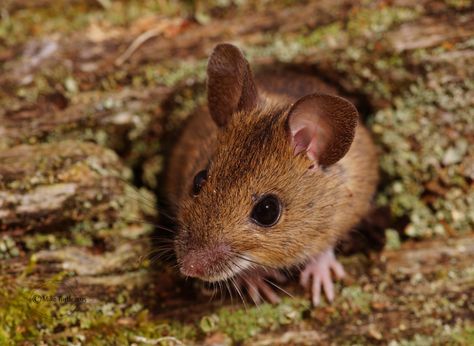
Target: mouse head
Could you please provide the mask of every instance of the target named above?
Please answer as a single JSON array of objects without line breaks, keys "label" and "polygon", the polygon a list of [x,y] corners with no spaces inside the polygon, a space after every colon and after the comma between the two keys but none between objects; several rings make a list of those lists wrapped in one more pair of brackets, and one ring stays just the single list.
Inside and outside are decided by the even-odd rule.
[{"label": "mouse head", "polygon": [[332,220],[339,201],[343,199],[339,169],[334,168],[347,152],[353,140],[358,117],[357,111],[353,105],[340,97],[317,94],[308,95],[291,104],[282,100],[271,100],[259,95],[248,63],[238,48],[228,44],[220,44],[214,50],[208,62],[208,104],[211,117],[219,127],[215,152],[208,165],[196,173],[189,192],[180,205],[177,216],[180,229],[175,243],[178,262],[182,273],[208,281],[215,281],[228,278],[248,268],[260,265],[279,268],[296,264],[315,252],[319,243],[322,251],[334,239]]}]

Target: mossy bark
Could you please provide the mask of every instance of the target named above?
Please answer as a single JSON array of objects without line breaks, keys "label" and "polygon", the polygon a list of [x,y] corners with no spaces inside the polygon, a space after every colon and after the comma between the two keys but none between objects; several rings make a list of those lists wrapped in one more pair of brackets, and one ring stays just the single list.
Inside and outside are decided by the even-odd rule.
[{"label": "mossy bark", "polygon": [[[386,2],[344,1],[295,2],[277,1],[266,7],[252,1],[237,6],[197,5],[192,21],[176,8],[161,8],[159,17],[148,2],[127,4],[92,1],[85,6],[72,2],[80,20],[66,29],[57,14],[39,29],[23,18],[46,15],[45,9],[30,5],[25,1],[8,3],[4,10],[11,15],[0,26],[0,111],[0,277],[6,288],[0,296],[0,317],[9,323],[0,323],[0,343],[10,338],[26,344],[41,340],[51,344],[67,340],[101,342],[175,342],[169,335],[191,344],[242,341],[252,344],[284,344],[293,339],[302,344],[386,343],[390,342],[468,344],[472,339],[472,302],[465,298],[473,295],[472,232],[474,225],[474,87],[471,77],[474,73],[474,14],[472,1],[422,1],[414,5],[398,0]],[[358,103],[380,149],[383,180],[377,202],[391,210],[391,220],[382,222],[394,239],[382,253],[346,258],[350,276],[334,305],[310,309],[305,300],[291,299],[277,307],[252,308],[248,319],[243,310],[209,303],[199,285],[182,282],[174,271],[159,263],[156,271],[147,265],[172,247],[150,249],[148,217],[156,213],[156,204],[149,189],[161,190],[156,177],[161,171],[163,158],[179,124],[194,110],[202,111],[206,60],[214,44],[229,40],[241,46],[256,70],[287,69],[314,74]],[[86,296],[91,302],[69,312],[62,304],[19,305],[58,275],[53,290]],[[43,329],[34,330],[24,327],[31,311],[35,320]],[[425,240],[419,243],[407,241],[397,250],[387,250],[412,237]],[[303,293],[290,284],[285,288],[298,296]],[[128,9],[144,16],[128,19]],[[40,3],[53,6],[57,0],[44,0]]]}]

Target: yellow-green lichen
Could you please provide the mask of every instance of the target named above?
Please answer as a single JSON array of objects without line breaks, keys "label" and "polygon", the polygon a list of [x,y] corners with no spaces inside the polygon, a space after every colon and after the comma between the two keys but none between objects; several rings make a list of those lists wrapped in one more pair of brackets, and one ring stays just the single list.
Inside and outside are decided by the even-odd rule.
[{"label": "yellow-green lichen", "polygon": [[200,322],[200,327],[203,332],[208,333],[218,330],[228,335],[235,341],[242,341],[251,337],[264,330],[273,330],[280,326],[297,322],[302,319],[302,313],[309,308],[309,301],[304,299],[298,299],[285,299],[280,305],[263,304],[256,307],[235,309],[223,308],[215,314],[203,317]]},{"label": "yellow-green lichen", "polygon": [[19,256],[20,252],[17,246],[15,241],[9,236],[7,235],[3,235],[0,239],[0,260],[3,259]]}]

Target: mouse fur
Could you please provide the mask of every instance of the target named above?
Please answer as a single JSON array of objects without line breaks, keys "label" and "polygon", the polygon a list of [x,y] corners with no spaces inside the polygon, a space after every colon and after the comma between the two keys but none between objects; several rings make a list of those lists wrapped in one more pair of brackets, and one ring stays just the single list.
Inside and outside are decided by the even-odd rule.
[{"label": "mouse fur", "polygon": [[[166,181],[166,191],[177,222],[175,249],[180,269],[185,275],[197,277],[208,282],[229,279],[257,266],[279,269],[300,265],[312,257],[330,248],[368,213],[378,180],[377,153],[368,131],[360,122],[355,108],[348,102],[338,97],[321,94],[317,90],[305,91],[309,95],[302,97],[290,92],[274,92],[265,87],[265,83],[256,83],[247,61],[238,48],[228,44],[221,44],[216,47],[209,61],[208,74],[208,111],[195,114],[186,124],[171,153]],[[248,218],[259,197],[269,194],[278,196],[282,209],[278,222],[272,227],[261,227]],[[196,174],[203,170],[207,171],[207,176],[198,194],[192,192]],[[321,122],[311,113],[321,113]],[[288,90],[295,81],[287,80]]]}]

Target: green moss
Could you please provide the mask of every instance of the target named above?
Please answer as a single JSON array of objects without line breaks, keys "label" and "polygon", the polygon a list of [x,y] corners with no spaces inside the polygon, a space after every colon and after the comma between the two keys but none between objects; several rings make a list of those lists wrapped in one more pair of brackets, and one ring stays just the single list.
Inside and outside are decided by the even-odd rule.
[{"label": "green moss", "polygon": [[466,325],[456,325],[452,327],[445,325],[437,328],[432,335],[415,334],[414,336],[408,339],[404,339],[397,341],[392,341],[388,344],[391,346],[428,346],[435,345],[466,346],[474,344],[474,330],[473,325]]},{"label": "green moss", "polygon": [[296,62],[304,57],[305,62],[317,61],[322,56],[333,55],[338,57],[334,64],[337,70],[344,74],[354,89],[364,93],[376,99],[382,98],[387,100],[391,98],[393,86],[382,78],[386,75],[395,76],[402,81],[411,77],[411,73],[407,71],[402,57],[397,53],[392,53],[380,48],[384,40],[384,33],[395,26],[415,19],[422,13],[422,9],[386,6],[381,8],[360,8],[353,11],[349,17],[347,23],[335,22],[318,28],[303,35],[292,34],[286,35],[277,34],[270,35],[264,40],[271,43],[261,46],[250,46],[244,48],[247,56],[252,60],[259,57],[272,56],[283,62]]},{"label": "green moss", "polygon": [[[108,303],[96,301],[92,304],[87,303],[88,297],[82,297],[81,305],[70,304],[71,299],[80,298],[73,290],[68,292],[69,302],[64,298],[61,302],[60,297],[67,297],[63,294],[59,295],[56,293],[62,281],[61,275],[52,278],[39,289],[28,288],[20,286],[20,282],[16,282],[11,279],[1,279],[2,289],[0,293],[0,339],[1,345],[14,345],[26,342],[44,342],[45,344],[64,345],[76,342],[94,345],[129,344],[140,338],[157,339],[167,336],[172,336],[179,340],[196,337],[196,330],[194,326],[153,320],[147,310],[140,304]],[[66,332],[57,334],[52,338],[53,331],[66,330]]]},{"label": "green moss", "polygon": [[306,36],[299,38],[300,43],[305,46],[310,47],[326,48],[330,48],[336,44],[337,44],[336,40],[340,38],[344,33],[342,23],[336,22],[331,24],[324,26],[313,31]]},{"label": "green moss", "polygon": [[22,9],[9,13],[6,5],[0,24],[0,41],[7,46],[12,46],[20,44],[32,37],[45,36],[60,32],[65,35],[83,30],[92,23],[101,22],[116,26],[126,26],[141,17],[159,14],[168,16],[173,15],[188,15],[188,8],[174,2],[166,1],[142,0],[120,1],[102,1],[87,3],[79,2],[71,4],[66,4],[62,1],[55,1],[51,0],[49,5],[43,6],[26,6]]},{"label": "green moss", "polygon": [[[279,305],[264,304],[253,308],[223,308],[213,315],[203,316],[198,326],[168,321],[157,321],[141,304],[133,303],[129,297],[118,297],[116,302],[89,301],[90,297],[84,296],[81,305],[46,300],[38,301],[31,298],[37,296],[51,296],[58,297],[56,293],[62,282],[61,276],[52,279],[40,289],[24,288],[11,281],[4,283],[6,288],[0,292],[0,320],[5,323],[0,324],[0,337],[4,340],[12,340],[12,344],[28,341],[41,340],[47,344],[61,345],[72,342],[85,343],[95,345],[126,344],[145,339],[153,340],[168,337],[172,337],[182,341],[196,339],[199,330],[206,334],[217,331],[225,333],[238,342],[249,338],[265,330],[274,330],[284,325],[296,323],[302,319],[302,313],[309,308],[309,301],[302,299],[286,299]],[[57,334],[50,340],[52,330],[65,330],[70,332]],[[73,287],[67,293],[74,299],[77,294]]]},{"label": "green moss", "polygon": [[386,229],[385,232],[386,242],[385,249],[390,250],[396,250],[400,248],[401,244],[400,238],[398,233],[396,230],[390,229]]},{"label": "green moss", "polygon": [[[402,232],[411,237],[427,237],[435,234],[472,229],[474,222],[474,195],[470,184],[474,170],[469,165],[473,156],[469,133],[472,129],[474,116],[468,95],[474,90],[472,81],[458,82],[447,69],[440,69],[428,59],[450,52],[446,45],[403,53],[393,52],[385,35],[387,31],[420,15],[424,9],[395,7],[366,2],[359,8],[355,8],[345,20],[297,33],[269,33],[256,38],[255,42],[264,42],[260,46],[242,47],[252,61],[262,57],[273,57],[279,61],[296,63],[300,61],[317,64],[322,60],[331,62],[346,87],[366,95],[376,107],[383,105],[372,117],[370,123],[382,150],[381,167],[388,180],[379,197],[379,203],[390,206],[394,217],[408,217],[409,225]],[[288,299],[278,306],[264,305],[253,308],[222,309],[204,317],[194,325],[155,320],[142,305],[133,303],[128,295],[123,295],[115,302],[95,302],[81,310],[55,305],[23,306],[21,297],[32,294],[32,289],[11,287],[0,293],[0,344],[8,340],[39,342],[54,344],[78,343],[98,345],[140,343],[144,340],[162,340],[168,336],[184,341],[212,333],[225,333],[238,342],[265,331],[278,329],[289,323],[298,323],[309,304],[307,300]],[[96,20],[124,27],[145,14],[178,13],[180,6],[173,2],[145,1],[113,1],[107,11],[92,5],[82,8],[70,7],[78,15],[64,31],[65,23],[71,15],[41,9],[37,17],[26,18],[32,10],[23,10],[0,24],[0,42],[10,46],[17,45],[31,36],[48,34],[56,31],[69,32],[83,28]],[[157,120],[152,109],[163,105],[161,99],[154,104],[134,111],[134,125],[122,136],[110,136],[115,132],[88,122],[60,127],[54,133],[25,137],[22,142],[54,142],[63,137],[95,142],[122,152],[124,142],[132,142],[130,152],[124,160],[131,166],[149,159],[144,166],[143,180],[150,186],[157,187],[156,175],[161,169],[160,143],[158,139],[151,144],[146,139],[147,131]],[[125,237],[135,239],[150,231],[152,227],[137,227],[133,233],[126,225],[132,224],[144,214],[156,215],[155,203],[148,191],[130,192],[128,186],[122,195],[106,203],[115,212],[116,223],[106,219],[97,221],[79,220],[71,230],[71,239],[54,236],[35,235],[24,239],[28,249],[57,248],[71,243],[90,247],[95,237],[111,238],[126,229]],[[94,92],[117,91],[131,83],[136,90],[158,86],[176,87],[195,83],[203,85],[206,59],[181,61],[172,60],[140,65],[134,71],[116,70],[98,73]],[[399,304],[421,319],[423,328],[443,328],[432,335],[425,335],[423,330],[406,340],[393,341],[391,345],[415,345],[427,343],[466,345],[474,343],[472,326],[460,326],[450,329],[430,315],[437,314],[450,315],[455,306],[446,298],[435,299],[418,310],[414,297],[400,297]],[[0,100],[0,108],[13,109],[21,102],[36,102],[40,95],[58,91],[64,93],[72,104],[81,103],[81,77],[65,67],[58,66],[41,70],[35,74],[32,83],[16,90],[16,100],[10,97]],[[335,308],[324,306],[338,329],[346,311],[350,317],[365,318],[370,314],[373,297],[365,287],[351,286],[343,289]],[[193,87],[183,87],[174,97],[168,129],[174,129],[198,106],[205,102],[204,91]],[[71,164],[60,157],[53,162],[45,160],[38,165],[38,170],[48,174],[30,181],[13,181],[7,187],[13,189],[27,189],[56,180],[57,169]],[[127,107],[128,101],[107,97],[85,110],[86,114],[101,112],[119,113]],[[78,174],[83,170],[95,172],[100,177],[110,177],[109,171],[93,158],[70,169]],[[398,248],[400,240],[395,230],[387,230],[387,248]],[[426,78],[414,81],[414,72],[405,62],[426,70]],[[451,270],[441,274],[445,280],[455,276],[472,277],[472,270],[459,273]],[[345,343],[366,344],[368,339],[364,336],[349,336]],[[472,39],[454,44],[456,49],[470,49],[474,43]],[[0,257],[15,248],[0,241]],[[452,8],[464,8],[467,1],[447,0]],[[86,201],[77,206],[79,213],[86,212],[94,201]],[[408,284],[426,283],[424,276],[414,276]],[[59,331],[67,331],[52,340],[48,336]],[[201,5],[200,19],[209,20]],[[193,2],[185,11],[195,11],[197,2]],[[13,20],[26,19],[13,28]],[[42,25],[48,15],[55,18]],[[36,329],[22,326],[27,322]],[[390,284],[384,282],[387,291]]]},{"label": "green moss", "polygon": [[[382,170],[390,177],[390,182],[383,190],[378,200],[381,205],[389,205],[395,217],[409,216],[410,223],[404,231],[406,235],[413,237],[427,237],[446,234],[445,232],[469,230],[474,226],[474,193],[468,182],[474,175],[469,161],[473,156],[472,143],[467,140],[473,128],[474,112],[469,100],[473,89],[471,80],[452,81],[442,76],[451,74],[450,65],[446,64],[441,67],[428,59],[448,51],[444,45],[410,52],[416,62],[432,73],[428,74],[429,82],[422,77],[413,81],[413,74],[405,63],[408,59],[398,52],[392,52],[385,42],[384,33],[393,27],[416,18],[423,12],[423,8],[384,7],[376,9],[369,6],[353,10],[345,27],[337,22],[318,28],[306,35],[295,38],[294,34],[286,35],[273,35],[266,40],[271,43],[258,47],[244,48],[251,60],[263,56],[274,56],[277,60],[295,62],[305,56],[305,62],[317,61],[321,55],[331,54],[337,57],[335,68],[346,76],[345,83],[353,89],[370,96],[370,100],[389,102],[393,107],[379,110],[369,122],[385,152],[380,158]],[[422,199],[428,192],[427,184],[443,186],[445,193],[435,192],[435,198],[430,198],[428,202]],[[456,49],[464,49],[471,44],[467,41],[456,43]],[[439,129],[450,129],[450,136]]]},{"label": "green moss", "polygon": [[470,8],[468,7],[472,6],[473,2],[472,0],[445,0],[445,3],[449,6],[453,8],[458,10],[465,9]]},{"label": "green moss", "polygon": [[474,344],[474,327],[473,325],[467,326],[458,330],[455,330],[451,337],[452,337],[452,343],[456,345],[461,345],[465,346]]},{"label": "green moss", "polygon": [[15,242],[10,236],[4,235],[0,238],[0,259],[5,259],[19,256],[20,252]]},{"label": "green moss", "polygon": [[213,315],[205,316],[201,319],[200,326],[201,330],[206,333],[212,332],[218,330],[228,335],[235,341],[242,341],[256,335],[264,330],[274,330],[283,325],[297,322],[302,319],[302,313],[309,308],[309,301],[304,299],[285,299],[280,305],[263,304],[249,309],[241,308],[236,310],[227,308],[223,308]]},{"label": "green moss", "polygon": [[371,294],[364,291],[361,287],[357,286],[349,286],[342,289],[340,298],[337,298],[342,300],[342,304],[345,309],[353,313],[359,313],[368,314],[370,311],[370,305],[372,298]]},{"label": "green moss", "polygon": [[383,6],[376,8],[362,8],[354,10],[347,25],[347,29],[351,35],[368,35],[372,36],[381,34],[397,24],[415,19],[420,15],[421,10],[415,7],[415,8],[388,6]]},{"label": "green moss", "polygon": [[54,250],[67,245],[71,243],[70,237],[61,237],[54,234],[34,234],[32,235],[23,236],[22,240],[25,244],[27,250],[32,251],[38,251],[42,249],[49,249]]},{"label": "green moss", "polygon": [[[412,85],[408,92],[395,102],[395,108],[385,109],[376,113],[372,127],[386,151],[381,158],[381,168],[392,178],[392,182],[385,188],[379,201],[390,206],[394,215],[400,217],[407,214],[411,222],[405,230],[405,234],[414,237],[424,237],[446,233],[446,225],[457,231],[471,229],[474,225],[474,191],[469,185],[470,174],[467,169],[472,154],[467,148],[473,145],[467,143],[468,133],[473,126],[474,110],[466,104],[463,96],[474,90],[469,81],[457,83],[448,83],[440,88],[433,88],[422,82]],[[457,132],[457,138],[451,138],[440,129],[446,128],[446,122],[452,123]],[[434,195],[427,204],[420,198],[428,192]]]},{"label": "green moss", "polygon": [[182,81],[190,77],[193,77],[195,81],[204,81],[206,76],[207,59],[203,59],[196,61],[180,61],[177,66],[173,66],[173,68],[170,68],[166,73],[162,73],[157,76],[157,80],[167,86],[173,86]]},{"label": "green moss", "polygon": [[37,304],[32,300],[37,293],[35,291],[25,287],[20,287],[8,279],[1,277],[0,282],[2,288],[0,292],[0,341],[4,341],[3,345],[15,345],[27,340],[34,341],[43,334],[45,329],[51,328],[53,324],[54,307],[46,304]]}]

